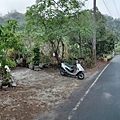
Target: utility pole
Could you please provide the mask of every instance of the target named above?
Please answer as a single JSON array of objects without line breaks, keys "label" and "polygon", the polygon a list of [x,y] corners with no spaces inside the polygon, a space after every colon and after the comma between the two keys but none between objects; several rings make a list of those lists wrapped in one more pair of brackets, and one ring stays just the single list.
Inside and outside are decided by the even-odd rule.
[{"label": "utility pole", "polygon": [[96,0],[93,0],[93,20],[94,24],[93,33],[93,44],[92,42],[93,46],[93,55],[94,63],[96,63]]}]

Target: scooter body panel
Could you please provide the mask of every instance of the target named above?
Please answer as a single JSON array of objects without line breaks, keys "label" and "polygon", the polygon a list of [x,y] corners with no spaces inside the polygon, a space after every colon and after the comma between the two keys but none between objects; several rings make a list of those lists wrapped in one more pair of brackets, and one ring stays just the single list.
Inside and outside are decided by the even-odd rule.
[{"label": "scooter body panel", "polygon": [[82,64],[77,64],[77,69],[78,67],[79,71],[84,71],[84,68],[80,65]]},{"label": "scooter body panel", "polygon": [[[73,71],[73,69],[65,64],[66,63],[61,63],[61,68],[64,69],[65,72],[69,75],[76,76],[79,72],[83,72],[84,70],[82,66],[78,63],[76,65],[77,68],[75,68],[77,69]],[[71,71],[72,71],[72,72],[71,73]]]}]

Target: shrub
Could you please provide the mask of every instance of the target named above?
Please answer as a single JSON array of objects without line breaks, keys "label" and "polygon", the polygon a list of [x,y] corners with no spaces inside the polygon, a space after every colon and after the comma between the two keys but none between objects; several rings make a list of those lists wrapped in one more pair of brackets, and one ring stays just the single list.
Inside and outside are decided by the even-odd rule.
[{"label": "shrub", "polygon": [[16,64],[14,60],[13,62],[10,58],[6,58],[6,65],[8,65],[10,69],[11,68],[15,68],[16,66]]},{"label": "shrub", "polygon": [[40,54],[39,50],[40,50],[38,45],[36,45],[33,50],[34,56],[33,61],[33,65],[39,65],[40,61]]},{"label": "shrub", "polygon": [[90,57],[86,57],[85,60],[85,66],[88,68],[92,67],[94,65],[93,61]]}]

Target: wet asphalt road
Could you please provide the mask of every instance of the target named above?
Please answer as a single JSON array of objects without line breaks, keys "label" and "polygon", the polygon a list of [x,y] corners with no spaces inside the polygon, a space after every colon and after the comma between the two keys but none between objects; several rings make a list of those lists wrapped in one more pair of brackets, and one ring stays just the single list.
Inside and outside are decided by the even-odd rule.
[{"label": "wet asphalt road", "polygon": [[95,85],[92,88],[88,94],[84,99],[84,100],[79,107],[75,112],[73,115],[71,120],[120,120],[120,56],[116,56],[115,59],[113,59],[107,68],[99,78]]},{"label": "wet asphalt road", "polygon": [[[53,110],[47,113],[42,117],[37,120],[120,120],[120,55],[117,55],[111,62],[109,65],[101,75],[98,79],[96,83],[92,86],[87,95],[85,95],[86,91],[88,90],[91,85],[95,80],[97,76],[95,76],[86,84],[81,88],[74,92],[69,99],[69,100],[59,106]],[[84,95],[84,99],[82,101],[81,99]],[[67,118],[70,117],[70,119]],[[78,103],[78,107],[77,105]]]}]

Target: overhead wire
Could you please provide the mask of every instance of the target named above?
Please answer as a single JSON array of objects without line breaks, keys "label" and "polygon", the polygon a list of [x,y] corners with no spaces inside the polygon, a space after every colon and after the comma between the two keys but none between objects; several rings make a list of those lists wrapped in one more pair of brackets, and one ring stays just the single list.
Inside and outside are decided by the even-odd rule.
[{"label": "overhead wire", "polygon": [[102,0],[107,10],[111,16],[112,16],[112,15],[107,6],[104,0]]},{"label": "overhead wire", "polygon": [[[103,0],[102,0],[106,8],[110,15],[111,17],[112,15],[105,1]],[[114,5],[117,12],[118,16],[120,16],[120,14],[118,10],[114,0],[113,1]],[[63,8],[59,5],[58,4],[55,0],[51,0],[58,6],[59,6],[59,9],[60,7],[63,11]],[[89,0],[88,0],[87,9],[89,5]],[[83,1],[84,1],[85,0],[83,0]]]},{"label": "overhead wire", "polygon": [[114,5],[118,15],[120,18],[120,14],[118,10],[114,0],[113,1]]},{"label": "overhead wire", "polygon": [[56,5],[64,11],[62,7],[54,0],[52,0]]}]

